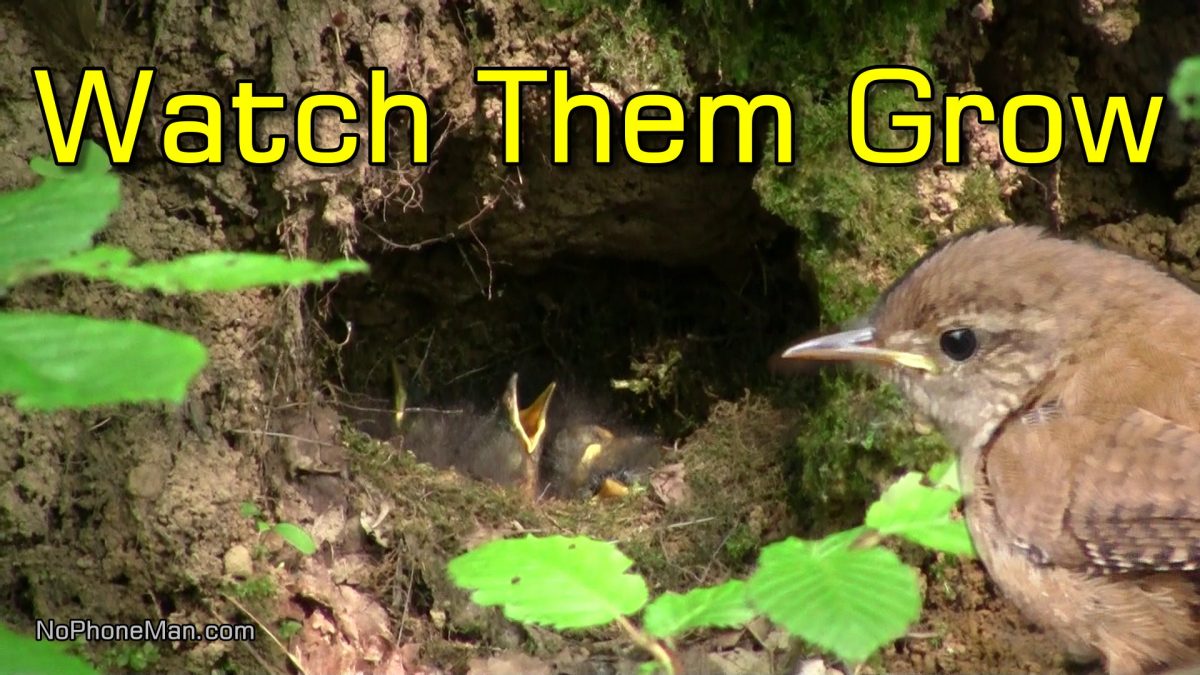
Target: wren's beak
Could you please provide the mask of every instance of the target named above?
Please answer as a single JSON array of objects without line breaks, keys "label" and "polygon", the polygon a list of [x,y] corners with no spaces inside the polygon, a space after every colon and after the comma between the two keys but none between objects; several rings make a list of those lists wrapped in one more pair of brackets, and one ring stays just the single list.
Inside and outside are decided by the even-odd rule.
[{"label": "wren's beak", "polygon": [[937,373],[937,366],[930,358],[919,354],[880,348],[875,345],[875,337],[873,329],[868,327],[841,332],[816,338],[794,345],[783,352],[782,358],[789,359],[820,361],[851,361],[875,363],[890,366],[899,366],[933,373]]}]

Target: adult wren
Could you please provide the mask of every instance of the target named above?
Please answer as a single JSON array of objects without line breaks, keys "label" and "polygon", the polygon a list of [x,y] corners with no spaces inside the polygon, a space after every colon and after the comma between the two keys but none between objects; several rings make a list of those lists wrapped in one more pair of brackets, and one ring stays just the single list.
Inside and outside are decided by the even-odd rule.
[{"label": "adult wren", "polygon": [[1001,227],[958,238],[923,259],[883,295],[867,326],[803,342],[783,352],[786,359],[867,361],[898,386],[958,450],[967,524],[984,565],[1000,590],[1033,622],[1059,635],[1075,660],[1101,659],[1109,674],[1139,674],[1200,665],[1200,362],[1200,295],[1144,262],[1087,244],[1052,238],[1032,227]]}]

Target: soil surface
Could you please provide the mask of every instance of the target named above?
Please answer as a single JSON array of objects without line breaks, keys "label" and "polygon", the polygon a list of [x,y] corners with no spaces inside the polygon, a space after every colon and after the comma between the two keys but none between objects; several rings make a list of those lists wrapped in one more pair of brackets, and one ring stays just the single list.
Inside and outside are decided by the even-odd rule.
[{"label": "soil surface", "polygon": [[[37,618],[258,624],[262,632],[254,644],[92,646],[88,654],[115,672],[141,649],[149,671],[230,672],[632,672],[643,657],[613,630],[559,635],[517,626],[471,604],[446,580],[445,562],[476,543],[514,532],[585,534],[620,543],[656,591],[682,590],[747,574],[763,544],[797,533],[820,534],[841,526],[793,509],[794,451],[801,412],[823,403],[811,377],[773,374],[770,355],[820,322],[822,285],[804,261],[797,229],[760,205],[756,167],[680,165],[658,170],[633,164],[550,166],[545,98],[530,97],[526,151],[537,159],[519,168],[501,164],[497,97],[471,83],[474,65],[570,67],[579,85],[618,96],[662,86],[634,55],[627,64],[600,50],[584,29],[530,0],[311,0],[188,2],[177,0],[48,0],[0,4],[0,190],[32,185],[26,161],[49,151],[29,67],[52,65],[59,101],[69,100],[81,65],[105,66],[121,107],[137,67],[157,67],[156,91],[133,165],[121,168],[123,203],[100,238],[152,261],[208,250],[278,251],[320,259],[361,256],[373,271],[326,287],[163,298],[71,278],[41,279],[0,298],[0,306],[140,319],[196,335],[211,356],[183,407],[127,406],[41,416],[0,404],[0,585],[8,599],[1,619],[27,630]],[[1174,0],[972,0],[952,5],[935,47],[937,77],[961,91],[981,89],[997,100],[1022,90],[1132,95],[1135,109],[1200,42],[1200,14]],[[421,463],[366,422],[390,418],[397,369],[413,408],[486,415],[515,371],[525,402],[555,380],[551,427],[584,421],[649,439],[665,453],[651,487],[611,503],[547,497],[531,504],[515,490]],[[390,163],[318,169],[293,160],[262,170],[233,161],[203,169],[173,167],[158,155],[162,96],[185,89],[229,96],[242,78],[292,99],[323,89],[366,97],[367,67],[388,66],[393,86],[418,93],[430,103],[435,133],[431,166],[412,165],[406,122],[398,117],[389,132]],[[1133,251],[1200,282],[1200,158],[1194,131],[1165,112],[1151,164],[1089,166],[1073,151],[1055,170],[1017,168],[999,155],[995,127],[967,125],[974,170],[985,172],[1001,194],[993,218],[1031,220]],[[904,550],[922,572],[927,609],[910,635],[884,650],[859,672],[1063,672],[1059,649],[998,598],[978,564]],[[785,672],[816,653],[759,627],[695,635],[678,645],[690,672]],[[919,166],[918,192],[928,210],[919,227],[941,237],[964,228],[972,183],[967,168]],[[249,501],[272,520],[302,524],[319,543],[319,554],[305,559],[238,512]],[[291,133],[289,114],[263,115],[257,137]],[[339,132],[327,120],[317,131],[326,146]],[[696,81],[720,83],[717,73],[699,73]],[[85,133],[101,135],[93,115]]]}]

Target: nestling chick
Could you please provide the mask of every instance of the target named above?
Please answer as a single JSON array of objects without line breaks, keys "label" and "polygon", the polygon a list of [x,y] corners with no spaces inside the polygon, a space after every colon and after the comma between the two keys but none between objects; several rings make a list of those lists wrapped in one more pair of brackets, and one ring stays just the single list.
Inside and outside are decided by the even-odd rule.
[{"label": "nestling chick", "polygon": [[643,479],[662,459],[661,447],[654,439],[636,435],[618,435],[601,425],[576,423],[569,425],[557,432],[543,459],[543,479],[550,494],[562,498],[586,498],[596,495],[607,497],[623,496],[628,490],[629,485]]},{"label": "nestling chick", "polygon": [[526,408],[519,407],[518,374],[512,374],[498,403],[490,413],[482,414],[469,409],[438,411],[404,409],[403,383],[397,382],[397,411],[387,411],[382,405],[342,404],[343,411],[363,432],[412,452],[418,460],[439,468],[454,468],[471,477],[521,489],[531,499],[538,491],[538,465],[546,431],[548,407],[556,386],[553,382]]},{"label": "nestling chick", "polygon": [[456,464],[470,475],[505,485],[518,485],[528,499],[537,497],[540,458],[545,435],[548,407],[556,386],[552,381],[532,403],[524,409],[519,406],[518,389],[518,376],[514,373],[509,380],[500,403],[490,416],[470,435],[462,446],[460,459]]}]

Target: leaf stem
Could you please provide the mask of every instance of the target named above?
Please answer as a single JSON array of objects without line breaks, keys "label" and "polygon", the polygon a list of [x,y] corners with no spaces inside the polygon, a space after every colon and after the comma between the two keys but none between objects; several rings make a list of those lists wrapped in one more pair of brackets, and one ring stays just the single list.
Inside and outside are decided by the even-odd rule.
[{"label": "leaf stem", "polygon": [[616,622],[630,637],[638,646],[651,654],[654,658],[665,670],[668,675],[675,675],[676,671],[674,659],[671,653],[659,642],[638,628],[623,616],[616,616]]}]

